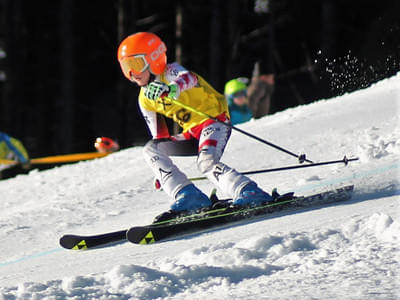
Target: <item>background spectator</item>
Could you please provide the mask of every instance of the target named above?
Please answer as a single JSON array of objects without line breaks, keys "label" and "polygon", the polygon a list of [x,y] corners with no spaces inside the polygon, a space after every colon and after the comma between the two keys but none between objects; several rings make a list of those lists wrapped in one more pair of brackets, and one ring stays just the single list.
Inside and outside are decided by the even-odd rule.
[{"label": "background spectator", "polygon": [[20,141],[15,138],[11,137],[5,133],[1,132],[0,133],[0,159],[14,160],[23,163],[21,164],[25,164],[29,163],[29,158],[28,153],[23,145]]},{"label": "background spectator", "polygon": [[252,113],[248,105],[247,90],[247,86],[244,81],[239,78],[233,79],[227,82],[225,86],[224,93],[228,101],[229,108],[231,120],[232,125],[238,124],[249,121],[252,117]]}]

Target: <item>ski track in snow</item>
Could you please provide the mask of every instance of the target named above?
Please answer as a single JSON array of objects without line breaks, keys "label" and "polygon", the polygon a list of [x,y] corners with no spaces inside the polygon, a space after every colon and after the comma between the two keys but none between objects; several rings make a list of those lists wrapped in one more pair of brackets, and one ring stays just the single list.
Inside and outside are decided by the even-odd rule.
[{"label": "ski track in snow", "polygon": [[[163,193],[154,191],[150,171],[142,160],[141,146],[123,150],[101,159],[73,164],[41,172],[34,171],[12,179],[0,181],[0,234],[2,245],[0,256],[0,299],[258,299],[400,299],[400,248],[400,182],[399,178],[400,130],[399,122],[400,74],[382,81],[365,90],[295,108],[240,125],[241,128],[297,153],[306,153],[309,159],[319,161],[358,156],[360,160],[346,166],[338,165],[256,175],[252,177],[267,190],[277,187],[281,192],[291,191],[305,195],[350,183],[356,185],[353,199],[344,203],[306,209],[295,212],[279,212],[256,222],[249,222],[244,225],[212,230],[149,246],[140,246],[124,243],[88,251],[69,251],[59,248],[58,239],[64,233],[90,234],[117,230],[150,222],[154,216],[168,207],[169,203]],[[241,171],[289,165],[294,163],[288,156],[234,131],[222,160]],[[199,176],[193,158],[177,158],[175,162],[192,176]],[[205,181],[195,183],[208,194],[212,186]]]}]

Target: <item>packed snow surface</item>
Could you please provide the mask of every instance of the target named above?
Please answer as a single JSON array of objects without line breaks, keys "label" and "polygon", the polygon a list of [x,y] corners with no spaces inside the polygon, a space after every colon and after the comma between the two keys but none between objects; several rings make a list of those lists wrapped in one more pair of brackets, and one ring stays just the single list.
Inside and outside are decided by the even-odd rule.
[{"label": "packed snow surface", "polygon": [[[114,231],[151,222],[154,216],[169,208],[169,200],[164,193],[153,189],[153,177],[142,157],[142,146],[126,149],[100,159],[72,164],[41,172],[35,171],[0,182],[0,299],[375,299],[400,299],[399,272],[400,213],[399,209],[400,191],[399,174],[400,138],[399,113],[400,91],[400,74],[363,90],[288,110],[240,125],[242,129],[296,153],[305,153],[310,160],[319,161],[341,159],[344,155],[361,159],[346,166],[342,164],[254,175],[253,179],[268,192],[275,187],[281,192],[294,191],[299,196],[353,183],[356,191],[350,201],[291,212],[276,213],[255,222],[194,234],[147,246],[122,243],[87,251],[62,250],[57,241],[65,233],[90,234]],[[221,161],[241,171],[254,170],[298,164],[296,159],[234,131]],[[191,177],[199,176],[193,157],[173,159]],[[199,187],[208,194],[213,187],[206,181],[196,181]]]}]

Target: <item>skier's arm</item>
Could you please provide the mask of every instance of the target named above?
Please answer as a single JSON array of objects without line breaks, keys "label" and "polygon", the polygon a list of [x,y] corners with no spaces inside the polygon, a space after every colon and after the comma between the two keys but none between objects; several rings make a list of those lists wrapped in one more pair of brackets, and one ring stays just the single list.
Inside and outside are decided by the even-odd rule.
[{"label": "skier's arm", "polygon": [[139,104],[140,108],[143,116],[149,129],[151,134],[154,139],[169,138],[170,136],[168,128],[164,117],[156,112],[150,111],[146,109]]},{"label": "skier's arm", "polygon": [[167,64],[166,78],[169,82],[169,92],[168,96],[177,99],[180,93],[184,91],[192,88],[196,86],[198,82],[197,76],[193,73],[189,71],[182,66],[177,63],[173,63],[168,65]]},{"label": "skier's arm", "polygon": [[190,72],[177,63],[167,65],[166,73],[166,77],[168,84],[156,80],[148,84],[144,90],[144,94],[148,99],[155,100],[161,97],[166,94],[168,98],[178,99],[181,92],[187,90],[196,86],[198,82],[197,76],[194,73]]}]

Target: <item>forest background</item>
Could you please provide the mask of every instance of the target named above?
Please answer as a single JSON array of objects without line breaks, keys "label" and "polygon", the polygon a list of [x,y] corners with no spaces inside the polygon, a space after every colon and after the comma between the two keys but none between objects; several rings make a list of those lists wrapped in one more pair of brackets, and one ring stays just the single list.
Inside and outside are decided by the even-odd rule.
[{"label": "forest background", "polygon": [[270,58],[270,72],[275,74],[276,82],[272,102],[271,113],[324,98],[329,98],[362,88],[398,72],[400,65],[400,1],[392,0],[373,1],[347,0],[309,0],[305,1],[287,0],[252,1],[248,0],[146,1],[109,0],[105,1],[88,1],[68,0],[50,1],[0,0],[0,130],[20,139],[26,147],[31,157],[94,151],[93,143],[97,136],[108,136],[118,141],[122,148],[143,144],[149,137],[137,105],[138,88],[123,77],[116,56],[119,43],[127,35],[140,31],[150,31],[159,35],[167,44],[168,62],[177,61],[205,78],[222,93],[225,82],[238,75],[247,76],[252,74],[237,74],[236,63],[247,56],[246,47],[264,47]]}]

